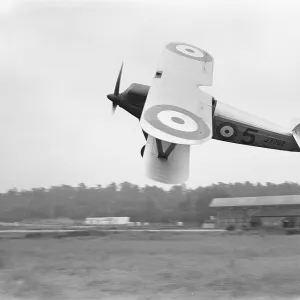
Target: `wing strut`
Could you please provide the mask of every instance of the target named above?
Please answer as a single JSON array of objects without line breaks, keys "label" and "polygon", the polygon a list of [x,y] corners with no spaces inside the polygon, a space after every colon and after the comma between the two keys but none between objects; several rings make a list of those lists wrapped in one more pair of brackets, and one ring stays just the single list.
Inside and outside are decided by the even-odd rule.
[{"label": "wing strut", "polygon": [[176,145],[175,143],[170,143],[170,144],[166,150],[166,151],[163,150],[162,141],[160,139],[156,139],[156,142],[158,154],[158,158],[162,159],[167,160],[169,156],[172,152],[175,149]]}]

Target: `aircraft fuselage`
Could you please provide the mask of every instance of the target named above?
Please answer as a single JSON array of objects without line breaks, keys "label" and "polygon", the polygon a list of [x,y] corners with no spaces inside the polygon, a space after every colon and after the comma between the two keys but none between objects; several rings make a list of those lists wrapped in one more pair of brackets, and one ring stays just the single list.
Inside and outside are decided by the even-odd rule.
[{"label": "aircraft fuselage", "polygon": [[[214,99],[213,102],[213,139],[223,141],[239,144],[285,151],[300,152],[300,149],[293,135],[292,131],[282,129],[275,125],[234,108],[224,104]],[[147,96],[150,88],[149,86],[136,83],[133,83],[121,94],[119,106],[135,117],[140,119]],[[143,132],[146,138],[147,140],[147,133]]]}]

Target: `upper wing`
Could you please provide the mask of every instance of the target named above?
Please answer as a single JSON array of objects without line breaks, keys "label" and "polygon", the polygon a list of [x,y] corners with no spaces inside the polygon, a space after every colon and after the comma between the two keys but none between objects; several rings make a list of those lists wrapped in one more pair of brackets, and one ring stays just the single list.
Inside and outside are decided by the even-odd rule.
[{"label": "upper wing", "polygon": [[287,130],[277,125],[251,115],[217,101],[214,113],[213,122],[213,139],[253,146],[280,150],[300,152],[300,150],[292,131]]},{"label": "upper wing", "polygon": [[169,43],[165,48],[158,66],[156,74],[149,91],[140,120],[140,123],[143,130],[153,137],[173,143],[180,144],[198,144],[212,137],[212,97],[198,89],[199,85],[212,85],[213,63],[213,58],[205,51],[197,47],[181,43]]}]

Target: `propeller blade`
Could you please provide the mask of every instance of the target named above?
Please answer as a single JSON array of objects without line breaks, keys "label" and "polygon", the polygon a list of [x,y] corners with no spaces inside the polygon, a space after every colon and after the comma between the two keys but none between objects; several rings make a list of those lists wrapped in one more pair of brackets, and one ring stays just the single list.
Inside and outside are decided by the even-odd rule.
[{"label": "propeller blade", "polygon": [[113,103],[112,106],[112,114],[113,116],[115,112],[117,107],[117,104]]},{"label": "propeller blade", "polygon": [[114,92],[113,94],[108,94],[107,97],[111,102],[112,100],[112,115],[114,114],[116,109],[119,104],[120,106],[120,98],[121,96],[119,92],[121,80],[122,73],[123,67],[123,61],[121,65],[121,66],[116,83],[115,87]]},{"label": "propeller blade", "polygon": [[119,73],[115,88],[114,93],[114,95],[119,95],[119,91],[121,79],[123,67],[123,61],[119,72]]}]

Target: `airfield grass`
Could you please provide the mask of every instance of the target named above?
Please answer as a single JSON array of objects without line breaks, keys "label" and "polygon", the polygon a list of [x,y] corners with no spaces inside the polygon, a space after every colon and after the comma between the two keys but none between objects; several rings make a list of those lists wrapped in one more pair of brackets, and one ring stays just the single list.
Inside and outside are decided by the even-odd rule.
[{"label": "airfield grass", "polygon": [[167,233],[134,233],[127,232],[116,234],[111,233],[101,237],[88,237],[21,239],[0,239],[0,300],[27,299],[71,299],[75,300],[96,299],[198,299],[300,299],[300,237],[296,235],[291,236],[277,235],[250,235]]}]

